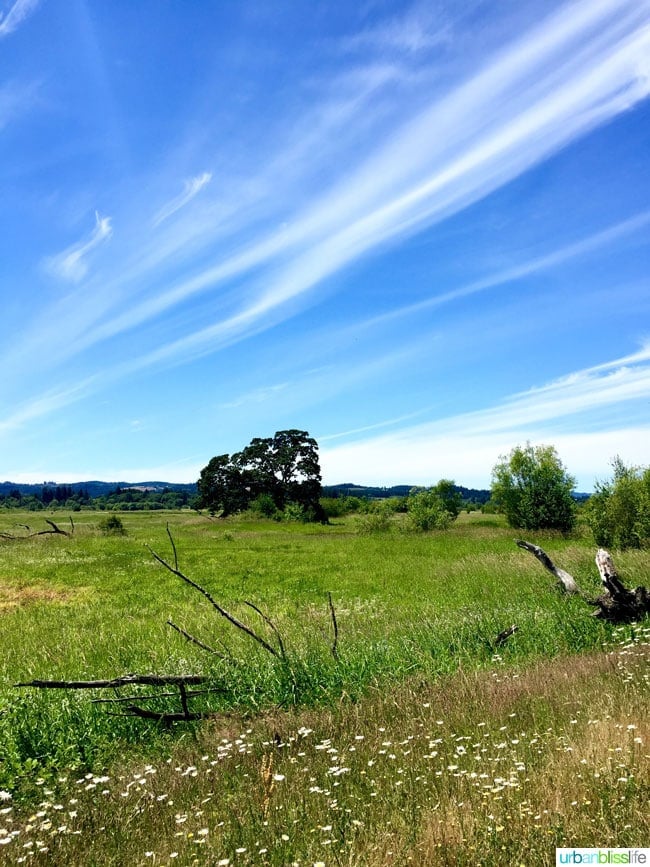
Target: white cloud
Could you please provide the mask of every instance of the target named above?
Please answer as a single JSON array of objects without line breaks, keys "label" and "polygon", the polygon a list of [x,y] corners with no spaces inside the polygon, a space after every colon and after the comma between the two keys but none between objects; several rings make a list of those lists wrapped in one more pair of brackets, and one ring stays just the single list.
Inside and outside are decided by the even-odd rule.
[{"label": "white cloud", "polygon": [[430,7],[423,5],[413,8],[403,15],[388,19],[375,26],[367,28],[354,35],[343,40],[342,45],[345,50],[354,51],[361,49],[372,49],[376,51],[397,51],[411,53],[416,53],[432,48],[450,39],[451,29],[449,22],[432,12]]},{"label": "white cloud", "polygon": [[163,206],[154,217],[153,222],[154,227],[166,220],[190,202],[212,179],[212,173],[205,172],[184,182],[184,191]]},{"label": "white cloud", "polygon": [[[217,322],[173,340],[149,357],[151,362],[192,351],[212,351],[225,341],[251,334],[274,323],[270,312],[300,298],[333,274],[381,245],[428,226],[466,207],[648,96],[650,84],[643,70],[650,47],[650,5],[647,0],[603,0],[597,4],[588,0],[565,7],[521,38],[453,92],[431,104],[389,138],[357,168],[344,169],[330,190],[277,230],[136,306],[98,329],[97,336],[107,336],[156,315],[203,292],[215,292],[222,283],[247,274],[254,281],[246,294],[247,304]],[[261,278],[251,276],[262,266],[270,270]]]},{"label": "white cloud", "polygon": [[[619,452],[628,463],[648,464],[647,447],[650,434],[650,410],[647,423],[632,425],[625,424],[624,407],[628,402],[650,400],[650,348],[649,344],[631,355],[576,372],[546,385],[511,397],[496,406],[402,429],[386,435],[362,439],[340,446],[323,449],[321,462],[327,482],[355,481],[369,483],[432,483],[442,476],[454,476],[461,484],[487,486],[494,461],[517,444],[527,441],[554,444],[572,473],[578,474],[581,486],[591,490],[595,475],[607,476],[608,461]],[[606,410],[606,422],[594,423],[595,416]]]},{"label": "white cloud", "polygon": [[110,238],[112,234],[111,219],[107,217],[101,217],[99,213],[95,211],[95,227],[88,239],[76,243],[46,260],[47,268],[61,278],[75,282],[81,281],[89,269],[85,259],[94,249],[104,241]]},{"label": "white cloud", "polygon": [[5,14],[0,13],[0,39],[8,36],[16,30],[23,22],[28,17],[33,13],[39,4],[40,0],[16,0]]},{"label": "white cloud", "polygon": [[258,388],[243,394],[231,401],[219,404],[219,409],[232,409],[251,404],[261,404],[278,396],[279,393],[284,392],[289,388],[290,384],[286,382]]}]

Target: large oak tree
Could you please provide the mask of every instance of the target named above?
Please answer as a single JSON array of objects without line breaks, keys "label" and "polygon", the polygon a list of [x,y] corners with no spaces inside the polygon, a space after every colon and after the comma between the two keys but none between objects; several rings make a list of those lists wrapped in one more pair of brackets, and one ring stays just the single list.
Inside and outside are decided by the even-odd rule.
[{"label": "large oak tree", "polygon": [[319,502],[321,491],[321,476],[317,442],[305,431],[291,429],[276,432],[273,437],[255,438],[241,451],[231,455],[225,454],[213,457],[202,471],[198,482],[199,506],[224,517],[247,508],[258,498],[263,495],[271,498],[276,508],[281,511],[290,504],[301,506],[304,516],[312,520],[326,520]]}]

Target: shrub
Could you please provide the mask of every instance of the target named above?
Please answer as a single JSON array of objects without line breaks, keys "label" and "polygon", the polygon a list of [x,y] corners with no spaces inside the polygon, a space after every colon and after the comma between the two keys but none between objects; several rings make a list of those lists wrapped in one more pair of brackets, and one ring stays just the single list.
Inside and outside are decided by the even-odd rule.
[{"label": "shrub", "polygon": [[576,521],[576,505],[572,495],[575,481],[568,473],[553,446],[531,446],[529,442],[525,447],[516,446],[506,458],[502,456],[493,469],[492,501],[505,512],[508,523],[511,527],[531,530],[550,529],[568,532],[574,528]]},{"label": "shrub", "polygon": [[389,510],[385,509],[383,510],[379,509],[374,511],[363,514],[358,517],[356,527],[358,533],[362,535],[368,535],[390,531],[391,527],[391,514]]},{"label": "shrub", "polygon": [[126,535],[126,530],[123,525],[121,518],[115,514],[111,514],[100,522],[99,525],[100,530],[106,535]]},{"label": "shrub", "polygon": [[412,528],[421,531],[429,531],[435,529],[445,529],[449,527],[454,517],[447,508],[443,499],[434,487],[427,489],[414,489],[410,492],[407,502],[407,511]]},{"label": "shrub", "polygon": [[268,518],[274,518],[278,514],[278,510],[272,496],[267,493],[261,493],[251,504],[251,510]]},{"label": "shrub", "polygon": [[597,483],[595,493],[586,504],[585,511],[586,519],[594,536],[596,543],[602,546],[624,548],[639,548],[650,543],[650,468],[626,467],[618,455],[612,462],[613,477],[610,481]]}]

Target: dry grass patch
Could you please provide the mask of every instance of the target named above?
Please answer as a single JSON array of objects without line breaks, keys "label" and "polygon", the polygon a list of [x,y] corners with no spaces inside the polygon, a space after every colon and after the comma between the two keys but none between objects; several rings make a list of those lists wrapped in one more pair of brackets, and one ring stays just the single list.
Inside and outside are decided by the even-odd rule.
[{"label": "dry grass patch", "polygon": [[11,611],[19,607],[40,603],[47,603],[66,604],[72,602],[80,596],[80,590],[76,589],[35,586],[6,586],[0,586],[0,613]]}]

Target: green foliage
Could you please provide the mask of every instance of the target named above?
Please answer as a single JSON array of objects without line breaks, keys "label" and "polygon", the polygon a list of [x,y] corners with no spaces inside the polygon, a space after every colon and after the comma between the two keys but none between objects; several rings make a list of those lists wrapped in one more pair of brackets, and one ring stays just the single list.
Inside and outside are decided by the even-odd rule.
[{"label": "green foliage", "polygon": [[576,521],[576,505],[572,496],[575,480],[568,474],[553,446],[533,446],[529,443],[524,447],[516,446],[507,457],[502,456],[492,471],[492,501],[504,511],[510,527],[532,530],[548,529],[569,532],[574,528]]},{"label": "green foliage", "polygon": [[263,516],[269,518],[274,518],[278,514],[278,510],[274,501],[271,495],[267,493],[261,493],[251,504],[251,510],[258,513]]},{"label": "green foliage", "polygon": [[609,547],[614,546],[622,549],[646,547],[650,542],[650,468],[626,467],[618,455],[612,462],[613,478],[609,481],[597,484],[595,493],[585,505],[585,516],[597,544]]},{"label": "green foliage", "polygon": [[123,523],[119,516],[115,514],[112,514],[99,522],[99,527],[102,532],[107,535],[126,535],[126,530],[123,525]]},{"label": "green foliage", "polygon": [[364,507],[364,500],[354,496],[339,496],[337,497],[321,497],[319,501],[322,508],[327,518],[343,517],[343,516],[358,512]]},{"label": "green foliage", "polygon": [[[438,485],[427,489],[414,488],[409,495],[407,502],[407,510],[410,524],[414,529],[425,532],[436,529],[447,529],[458,514],[452,515],[448,508],[446,502],[438,491]],[[445,487],[447,482],[443,480]]]},{"label": "green foliage", "polygon": [[389,509],[375,509],[359,516],[357,520],[357,532],[361,535],[366,535],[381,534],[390,531],[392,527],[391,518],[391,513]]},{"label": "green foliage", "polygon": [[269,511],[269,499],[277,511],[284,511],[289,504],[295,504],[311,520],[322,521],[328,519],[320,504],[321,478],[317,443],[307,432],[293,429],[276,432],[273,437],[255,438],[241,452],[216,456],[202,469],[198,483],[198,506],[222,517],[244,511],[263,495]]},{"label": "green foliage", "polygon": [[455,520],[463,507],[463,498],[461,493],[456,485],[454,480],[442,479],[436,485],[429,489],[439,496],[445,509],[452,520]]}]

